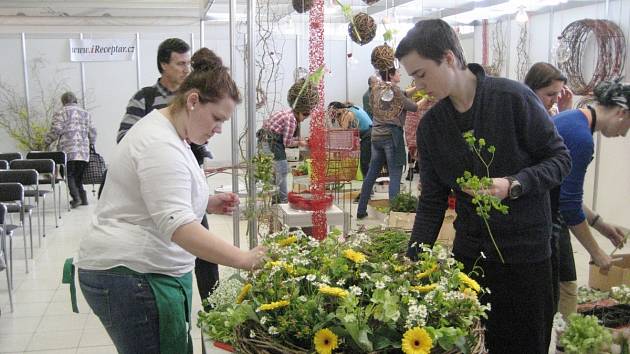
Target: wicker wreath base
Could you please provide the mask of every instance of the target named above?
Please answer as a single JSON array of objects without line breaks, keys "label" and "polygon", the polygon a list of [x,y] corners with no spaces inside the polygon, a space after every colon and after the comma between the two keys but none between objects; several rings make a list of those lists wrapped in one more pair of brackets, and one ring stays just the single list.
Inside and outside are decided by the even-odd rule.
[{"label": "wicker wreath base", "polygon": [[369,6],[370,6],[380,1],[381,0],[363,0],[363,2]]},{"label": "wicker wreath base", "polygon": [[[381,82],[372,88],[370,102],[374,115],[385,121],[397,121],[398,117],[402,110],[404,105],[404,102],[401,91],[392,87],[391,84]],[[391,89],[394,91],[394,95],[391,101],[383,101],[382,98],[384,93]]]},{"label": "wicker wreath base", "polygon": [[303,13],[308,11],[312,8],[313,4],[313,0],[292,0],[292,5],[295,11],[299,13]]},{"label": "wicker wreath base", "polygon": [[[244,325],[236,328],[235,333],[236,340],[234,344],[237,353],[248,354],[306,354],[311,353],[311,351],[294,345],[290,343],[277,343],[258,323],[248,322]],[[485,346],[485,339],[484,328],[479,321],[474,326],[472,333],[474,338],[476,338],[476,345],[471,349],[471,354],[487,354],[488,352]],[[389,354],[400,353],[400,349],[387,349],[383,350],[373,351],[366,354]],[[443,351],[440,347],[431,349],[431,354],[458,354],[458,350]],[[256,337],[250,338],[250,331],[254,331]]]}]

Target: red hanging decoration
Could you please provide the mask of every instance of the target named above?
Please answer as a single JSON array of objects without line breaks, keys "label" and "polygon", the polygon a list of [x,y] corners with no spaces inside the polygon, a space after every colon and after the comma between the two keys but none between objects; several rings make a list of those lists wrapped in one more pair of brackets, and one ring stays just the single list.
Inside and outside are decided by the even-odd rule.
[{"label": "red hanging decoration", "polygon": [[[319,84],[318,90],[320,99],[318,104],[315,109],[311,112],[310,125],[311,136],[310,137],[310,145],[313,171],[312,178],[311,192],[314,200],[323,200],[325,192],[326,142],[324,108],[324,77]],[[314,72],[324,64],[324,0],[314,0],[313,5],[309,13],[309,72]],[[327,220],[325,210],[321,207],[324,203],[317,203],[321,206],[313,212],[312,220],[313,228],[313,236],[319,240],[323,240],[327,234]]]}]

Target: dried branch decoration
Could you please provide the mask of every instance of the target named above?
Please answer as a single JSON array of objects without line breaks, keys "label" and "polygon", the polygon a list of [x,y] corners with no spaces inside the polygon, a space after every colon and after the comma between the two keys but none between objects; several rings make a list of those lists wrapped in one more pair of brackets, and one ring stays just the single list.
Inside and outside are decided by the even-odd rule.
[{"label": "dried branch decoration", "polygon": [[320,67],[317,71],[305,78],[297,80],[289,90],[287,99],[289,104],[295,112],[306,113],[310,113],[319,102],[318,86],[324,74],[324,68]]},{"label": "dried branch decoration", "polygon": [[363,2],[369,6],[373,5],[374,4],[375,4],[381,0],[362,0]]},{"label": "dried branch decoration", "polygon": [[394,49],[386,43],[374,48],[371,54],[371,62],[375,69],[381,71],[385,71],[389,69],[394,67],[395,59],[394,53]]},{"label": "dried branch decoration", "polygon": [[505,58],[506,46],[505,39],[503,31],[503,24],[501,21],[497,21],[494,29],[492,32],[492,63],[488,65],[485,69],[488,74],[494,76],[500,76],[505,62]]},{"label": "dried branch decoration", "polygon": [[[622,74],[626,57],[626,42],[623,32],[618,25],[613,22],[606,20],[583,19],[570,23],[562,32],[560,37],[561,45],[571,50],[567,61],[558,63],[561,70],[566,73],[569,85],[576,95],[589,95],[598,84],[604,81],[614,79]],[[582,67],[582,63],[590,34],[595,37],[597,48],[596,64],[590,81],[586,84]]]},{"label": "dried branch decoration", "polygon": [[529,69],[530,65],[529,50],[529,44],[527,23],[522,24],[519,38],[517,46],[517,77],[518,81],[522,81],[527,73]]}]

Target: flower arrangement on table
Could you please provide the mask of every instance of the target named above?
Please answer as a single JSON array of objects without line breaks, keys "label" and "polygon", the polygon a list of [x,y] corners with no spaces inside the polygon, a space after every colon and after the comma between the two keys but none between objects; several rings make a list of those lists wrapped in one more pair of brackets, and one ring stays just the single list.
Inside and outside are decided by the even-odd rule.
[{"label": "flower arrangement on table", "polygon": [[336,231],[320,242],[305,235],[300,231],[292,232],[284,231],[268,236],[263,242],[269,249],[269,259],[262,269],[251,272],[244,278],[235,276],[221,283],[207,301],[213,309],[207,312],[200,312],[198,324],[208,338],[233,345],[239,353],[374,353],[403,352],[408,354],[437,353],[485,353],[480,320],[490,308],[480,303],[478,297],[486,291],[475,281],[462,271],[462,265],[453,259],[444,247],[437,245],[423,252],[418,262],[411,262],[402,255],[407,246],[408,236],[405,232],[384,232],[379,228],[342,238]]}]

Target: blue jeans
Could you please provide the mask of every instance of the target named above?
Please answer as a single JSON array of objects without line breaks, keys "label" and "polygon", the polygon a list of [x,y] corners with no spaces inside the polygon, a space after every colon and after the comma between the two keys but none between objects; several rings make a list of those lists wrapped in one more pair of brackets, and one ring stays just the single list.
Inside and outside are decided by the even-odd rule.
[{"label": "blue jeans", "polygon": [[286,160],[278,160],[274,161],[275,183],[278,188],[278,197],[280,203],[288,203],[288,194],[287,177],[289,172],[288,161]]},{"label": "blue jeans", "polygon": [[105,270],[98,271],[79,269],[78,271],[80,288],[87,302],[96,316],[98,316],[113,342],[118,352],[123,354],[140,353],[160,353],[160,340],[158,311],[154,295],[147,280],[141,276],[116,274]]},{"label": "blue jeans", "polygon": [[393,140],[390,138],[383,140],[372,140],[371,159],[368,173],[363,182],[357,212],[358,215],[366,213],[367,203],[371,194],[372,189],[376,179],[386,161],[387,163],[390,179],[389,190],[389,199],[391,200],[399,194],[403,165],[396,166],[395,161]]}]

